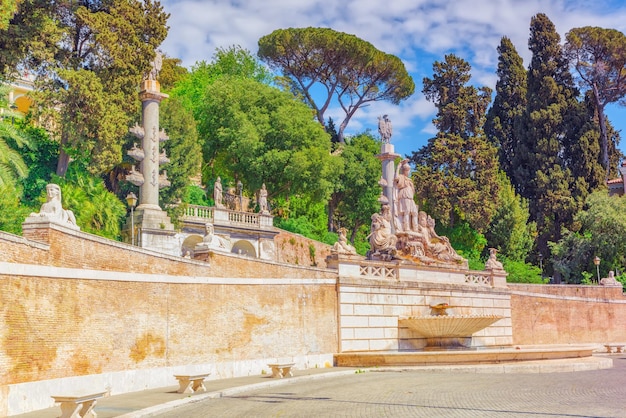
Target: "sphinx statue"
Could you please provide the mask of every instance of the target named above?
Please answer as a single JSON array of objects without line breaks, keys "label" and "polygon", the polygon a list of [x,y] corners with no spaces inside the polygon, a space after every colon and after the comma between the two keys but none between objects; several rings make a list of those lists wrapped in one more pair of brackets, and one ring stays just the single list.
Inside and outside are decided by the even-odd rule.
[{"label": "sphinx statue", "polygon": [[32,213],[25,221],[33,220],[40,218],[45,218],[51,222],[57,223],[73,229],[79,230],[75,217],[72,211],[70,210],[63,209],[61,202],[61,190],[59,185],[50,183],[46,187],[47,200],[41,207],[39,213]]},{"label": "sphinx statue", "polygon": [[214,225],[208,222],[205,226],[205,235],[202,242],[198,243],[195,247],[195,251],[201,250],[205,250],[212,249],[210,250],[230,251],[231,246],[229,240],[223,237],[216,235],[214,231]]}]

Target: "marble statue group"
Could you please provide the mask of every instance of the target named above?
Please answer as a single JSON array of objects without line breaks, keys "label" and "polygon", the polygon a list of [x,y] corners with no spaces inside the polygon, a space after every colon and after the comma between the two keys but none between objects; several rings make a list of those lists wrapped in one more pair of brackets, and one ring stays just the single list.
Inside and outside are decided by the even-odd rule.
[{"label": "marble statue group", "polygon": [[391,122],[387,115],[378,118],[379,122],[379,131],[383,145],[382,160],[395,165],[395,170],[387,171],[383,168],[383,175],[379,183],[384,189],[388,184],[390,188],[390,197],[384,196],[379,200],[382,204],[380,211],[371,215],[371,228],[369,237],[370,249],[368,255],[370,259],[387,261],[398,258],[410,260],[423,264],[450,264],[467,266],[467,261],[454,250],[447,237],[438,235],[435,229],[435,220],[424,211],[420,211],[415,201],[415,184],[411,174],[411,168],[408,159],[404,159],[395,164],[394,160],[398,157],[393,152],[393,146],[389,144],[392,131]]}]

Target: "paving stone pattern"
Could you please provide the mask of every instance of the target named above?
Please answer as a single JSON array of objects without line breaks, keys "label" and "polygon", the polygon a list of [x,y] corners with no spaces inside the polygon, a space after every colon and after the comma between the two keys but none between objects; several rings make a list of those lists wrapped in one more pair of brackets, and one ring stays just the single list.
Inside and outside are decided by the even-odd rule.
[{"label": "paving stone pattern", "polygon": [[186,405],[156,416],[164,418],[237,417],[536,417],[626,417],[626,356],[613,356],[614,367],[610,369],[574,372],[542,373],[486,373],[440,372],[412,370],[396,371],[377,371],[373,370],[320,380],[299,382],[287,385],[242,393],[217,399],[209,399]]}]

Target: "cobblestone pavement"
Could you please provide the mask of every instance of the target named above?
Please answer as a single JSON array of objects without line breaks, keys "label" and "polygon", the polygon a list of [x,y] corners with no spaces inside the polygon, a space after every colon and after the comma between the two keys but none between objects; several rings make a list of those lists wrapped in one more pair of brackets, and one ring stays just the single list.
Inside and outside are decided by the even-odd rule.
[{"label": "cobblestone pavement", "polygon": [[626,356],[613,356],[614,367],[609,369],[575,372],[519,374],[515,373],[477,373],[420,371],[416,370],[392,371],[378,371],[370,370],[360,373],[252,391],[215,399],[209,399],[186,405],[156,416],[163,418],[244,417],[532,417],[536,418],[559,417],[626,417]]}]

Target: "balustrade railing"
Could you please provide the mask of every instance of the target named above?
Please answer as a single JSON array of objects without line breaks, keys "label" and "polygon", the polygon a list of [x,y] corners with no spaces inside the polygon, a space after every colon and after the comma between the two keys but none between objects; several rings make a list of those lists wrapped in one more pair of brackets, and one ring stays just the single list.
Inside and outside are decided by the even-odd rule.
[{"label": "balustrade railing", "polygon": [[257,213],[235,211],[223,208],[219,208],[194,205],[189,205],[184,209],[183,221],[210,222],[219,225],[228,225],[261,229],[273,227],[272,217],[268,215],[261,215]]},{"label": "balustrade railing", "polygon": [[195,205],[188,205],[184,211],[184,218],[197,218],[209,220],[213,220],[214,216],[213,209],[215,208],[210,207]]}]

